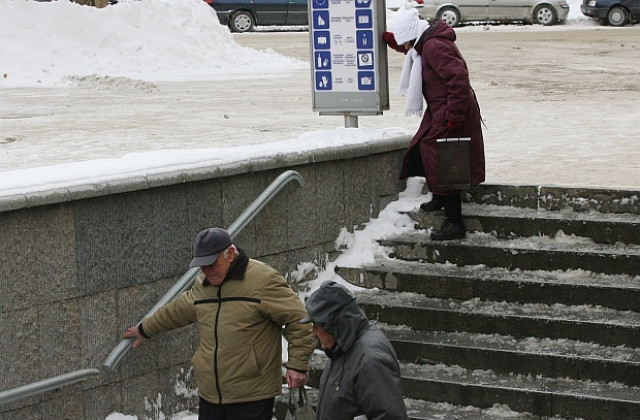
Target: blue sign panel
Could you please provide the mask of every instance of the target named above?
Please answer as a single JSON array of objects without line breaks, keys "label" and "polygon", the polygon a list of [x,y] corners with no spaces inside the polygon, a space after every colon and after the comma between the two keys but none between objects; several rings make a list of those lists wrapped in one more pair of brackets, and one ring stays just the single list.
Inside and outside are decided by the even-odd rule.
[{"label": "blue sign panel", "polygon": [[317,71],[315,74],[315,81],[316,89],[320,91],[328,91],[332,90],[332,81],[331,72],[325,71]]},{"label": "blue sign panel", "polygon": [[364,28],[366,29],[373,28],[373,17],[372,10],[368,9],[355,10],[355,18],[356,28],[360,29]]},{"label": "blue sign panel", "polygon": [[314,31],[313,35],[314,43],[314,47],[316,50],[325,49],[331,49],[330,38],[330,31]]},{"label": "blue sign panel", "polygon": [[322,10],[320,11],[313,11],[313,20],[312,24],[314,29],[329,29],[329,10]]},{"label": "blue sign panel", "polygon": [[374,35],[372,30],[360,30],[356,32],[356,45],[358,49],[369,49],[373,48],[374,44]]},{"label": "blue sign panel", "polygon": [[358,71],[358,89],[363,90],[371,91],[375,90],[375,77],[374,72],[370,71]]},{"label": "blue sign panel", "polygon": [[[313,9],[328,9],[329,7],[329,0],[313,0],[312,5]],[[367,0],[369,1],[371,0]]]},{"label": "blue sign panel", "polygon": [[328,51],[316,51],[315,54],[314,67],[318,70],[327,69],[331,69],[331,53]]}]

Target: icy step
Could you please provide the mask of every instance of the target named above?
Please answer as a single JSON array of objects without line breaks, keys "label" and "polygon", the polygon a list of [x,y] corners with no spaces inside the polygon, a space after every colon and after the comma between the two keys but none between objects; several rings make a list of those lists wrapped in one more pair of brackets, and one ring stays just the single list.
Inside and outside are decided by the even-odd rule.
[{"label": "icy step", "polygon": [[[467,230],[489,233],[502,237],[524,237],[545,235],[552,236],[560,232],[566,235],[573,235],[589,238],[597,243],[614,244],[618,242],[630,244],[640,244],[640,216],[633,214],[620,214],[586,213],[570,211],[553,211],[492,205],[467,204],[463,205],[463,214]],[[418,228],[425,229],[435,226],[439,227],[444,219],[443,212],[431,212],[413,211],[408,214],[418,223]]]},{"label": "icy step", "polygon": [[401,361],[422,364],[454,364],[473,369],[489,369],[506,373],[511,372],[522,374],[539,374],[549,377],[570,377],[576,379],[611,382],[618,380],[628,385],[640,386],[640,349],[622,346],[610,347],[573,340],[530,337],[520,338],[505,335],[464,333],[437,331],[417,331],[380,323],[379,327],[392,342]]},{"label": "icy step", "polygon": [[405,292],[399,293],[380,291],[359,291],[357,294],[358,302],[370,318],[390,325],[405,325],[415,330],[430,331],[450,331],[492,334],[512,335],[518,337],[565,338],[611,346],[626,345],[632,347],[640,347],[640,313],[632,311],[620,311],[598,306],[581,305],[543,304],[523,304],[508,302],[486,301],[476,298],[467,300],[431,298],[419,294]]},{"label": "icy step", "polygon": [[404,260],[437,263],[448,263],[458,265],[483,265],[510,269],[533,270],[572,270],[581,269],[599,273],[637,275],[640,271],[640,246],[623,244],[609,245],[597,244],[583,238],[571,237],[538,237],[514,239],[501,239],[487,233],[468,233],[465,239],[449,241],[432,241],[424,231],[416,231],[388,237],[379,241],[381,245],[389,247],[394,250],[389,256]]},{"label": "icy step", "polygon": [[584,304],[605,306],[614,309],[640,311],[640,276],[622,275],[610,275],[590,272],[583,270],[552,271],[540,270],[509,270],[505,268],[480,265],[472,266],[457,266],[452,264],[428,263],[385,258],[378,258],[375,263],[358,267],[336,267],[336,272],[346,280],[356,286],[368,288],[379,288],[384,290],[414,292],[432,297],[467,299],[478,297],[484,300],[511,301],[515,302],[578,305]]}]

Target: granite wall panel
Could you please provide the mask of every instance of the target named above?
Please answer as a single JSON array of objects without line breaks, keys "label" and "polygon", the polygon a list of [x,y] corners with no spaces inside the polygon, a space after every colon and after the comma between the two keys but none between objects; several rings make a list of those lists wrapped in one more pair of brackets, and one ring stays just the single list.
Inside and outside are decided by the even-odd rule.
[{"label": "granite wall panel", "polygon": [[73,237],[74,233],[72,206],[62,204],[5,213],[0,213],[0,291],[2,298],[0,302],[0,313],[23,308],[33,305],[80,296],[81,292],[73,280],[75,276],[75,254]]},{"label": "granite wall panel", "polygon": [[315,275],[298,271],[300,262],[311,262],[321,268],[336,253],[334,242],[343,227],[353,232],[354,227],[364,223],[405,186],[393,176],[400,163],[402,145],[377,153],[369,146],[319,152],[298,160],[288,168],[286,155],[273,160],[197,170],[185,175],[167,174],[167,181],[156,175],[146,182],[137,178],[116,188],[76,188],[64,194],[40,195],[39,201],[2,201],[0,216],[0,355],[0,392],[60,374],[86,368],[101,368],[100,377],[0,407],[0,420],[46,418],[47,411],[65,418],[102,418],[114,411],[146,418],[158,418],[196,406],[195,380],[190,373],[189,361],[198,344],[197,326],[165,333],[128,352],[113,373],[102,367],[104,360],[121,340],[122,332],[141,319],[188,269],[195,234],[206,227],[229,227],[278,175],[293,168],[304,178],[305,187],[290,182],[234,240],[252,256],[278,268],[297,291],[300,278]]}]

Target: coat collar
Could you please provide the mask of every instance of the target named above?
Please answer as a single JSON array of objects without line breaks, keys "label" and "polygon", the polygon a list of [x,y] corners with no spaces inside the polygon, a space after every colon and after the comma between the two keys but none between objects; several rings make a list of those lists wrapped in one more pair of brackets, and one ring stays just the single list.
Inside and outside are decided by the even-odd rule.
[{"label": "coat collar", "polygon": [[[249,259],[248,255],[241,248],[237,248],[238,254],[231,264],[223,282],[223,283],[228,280],[243,280],[245,275],[246,270],[248,265]],[[211,286],[206,276],[203,281],[203,286]]]}]

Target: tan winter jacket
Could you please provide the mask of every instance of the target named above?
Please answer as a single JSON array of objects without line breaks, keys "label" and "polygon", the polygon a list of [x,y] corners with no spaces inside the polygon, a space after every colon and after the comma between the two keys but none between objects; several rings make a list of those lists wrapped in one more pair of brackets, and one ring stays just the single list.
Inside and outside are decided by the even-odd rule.
[{"label": "tan winter jacket", "polygon": [[282,325],[288,342],[288,360],[285,367],[306,372],[309,368],[309,358],[315,348],[310,325],[298,323],[307,314],[304,305],[279,273],[264,263],[250,259],[242,251],[232,264],[225,280],[219,288],[209,284],[202,273],[196,280],[193,287],[143,321],[140,330],[146,337],[198,322],[200,343],[191,361],[197,378],[199,396],[211,403],[235,403],[267,399],[280,394],[282,387]]}]

